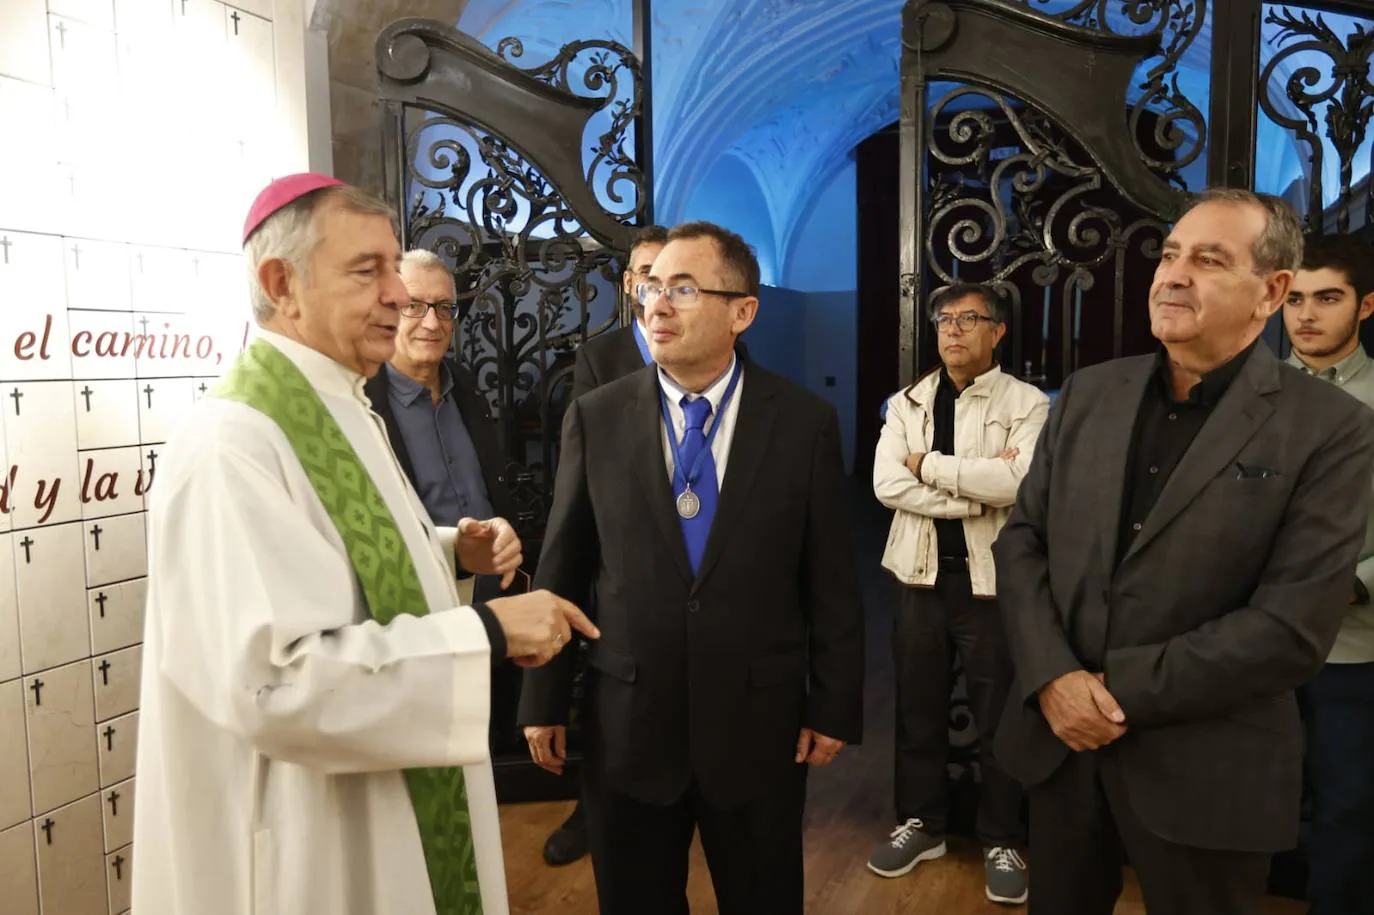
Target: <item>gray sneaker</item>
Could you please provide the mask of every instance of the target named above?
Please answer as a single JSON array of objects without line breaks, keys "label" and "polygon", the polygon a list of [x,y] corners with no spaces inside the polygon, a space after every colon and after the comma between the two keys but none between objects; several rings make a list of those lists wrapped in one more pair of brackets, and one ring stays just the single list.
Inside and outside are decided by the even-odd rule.
[{"label": "gray sneaker", "polygon": [[937,859],[946,853],[946,844],[943,838],[934,837],[923,831],[924,825],[920,819],[911,818],[891,831],[889,840],[878,846],[868,862],[868,869],[881,876],[892,878],[903,876],[913,870],[919,862]]},{"label": "gray sneaker", "polygon": [[985,874],[987,898],[996,903],[1018,905],[1026,902],[1028,898],[1028,879],[1026,862],[1016,850],[1008,847],[994,847],[985,850]]}]

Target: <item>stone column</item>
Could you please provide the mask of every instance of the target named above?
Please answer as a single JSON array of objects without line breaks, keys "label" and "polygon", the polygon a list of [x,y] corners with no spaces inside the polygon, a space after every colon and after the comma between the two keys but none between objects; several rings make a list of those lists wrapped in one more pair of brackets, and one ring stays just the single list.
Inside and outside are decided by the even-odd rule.
[{"label": "stone column", "polygon": [[374,47],[377,36],[385,26],[400,18],[430,18],[450,24],[457,24],[467,0],[316,0],[310,15],[310,28],[326,33],[328,41],[330,110],[332,122],[334,175],[343,180],[376,193],[382,193],[381,127]]}]

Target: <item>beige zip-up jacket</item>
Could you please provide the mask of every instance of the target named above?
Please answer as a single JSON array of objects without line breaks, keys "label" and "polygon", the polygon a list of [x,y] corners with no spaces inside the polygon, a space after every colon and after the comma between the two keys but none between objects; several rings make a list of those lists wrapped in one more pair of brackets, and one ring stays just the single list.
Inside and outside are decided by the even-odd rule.
[{"label": "beige zip-up jacket", "polygon": [[[895,511],[882,563],[899,581],[909,586],[933,587],[939,569],[933,518],[963,518],[973,595],[992,598],[997,592],[991,547],[1009,515],[1020,484],[1029,467],[1040,431],[1048,416],[1049,398],[1040,390],[994,368],[971,383],[956,400],[954,455],[930,451],[934,435],[934,408],[939,372],[933,372],[889,400],[885,424],[874,457],[874,493],[882,504]],[[925,452],[919,480],[905,465],[908,455]],[[1008,461],[998,456],[1011,447],[1020,452]]]}]

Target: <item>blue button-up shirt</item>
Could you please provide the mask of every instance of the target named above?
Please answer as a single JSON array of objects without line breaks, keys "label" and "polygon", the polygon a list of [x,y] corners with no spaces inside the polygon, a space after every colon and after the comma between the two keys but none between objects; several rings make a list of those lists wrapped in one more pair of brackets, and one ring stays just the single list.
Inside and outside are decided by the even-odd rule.
[{"label": "blue button-up shirt", "polygon": [[440,366],[441,401],[435,405],[430,390],[387,364],[384,370],[389,373],[389,399],[400,434],[409,453],[415,474],[415,488],[433,523],[439,526],[454,526],[460,518],[490,519],[494,513],[475,447],[453,396],[453,379],[446,364]]}]

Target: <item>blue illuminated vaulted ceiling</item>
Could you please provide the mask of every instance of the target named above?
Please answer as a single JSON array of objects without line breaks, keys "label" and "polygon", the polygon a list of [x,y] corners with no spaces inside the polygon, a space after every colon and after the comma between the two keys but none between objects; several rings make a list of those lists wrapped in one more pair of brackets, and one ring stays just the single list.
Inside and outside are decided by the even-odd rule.
[{"label": "blue illuminated vaulted ceiling", "polygon": [[[810,205],[859,141],[897,119],[901,0],[659,0],[654,4],[653,63],[656,218],[668,224],[688,216],[694,194],[724,157],[733,157],[752,173],[766,206],[773,237],[759,248],[775,251],[780,262]],[[458,26],[491,46],[511,34],[525,44],[524,66],[550,58],[563,43],[579,38],[609,38],[632,45],[630,0],[469,0]],[[764,264],[767,274],[781,276],[781,263]]]},{"label": "blue illuminated vaulted ceiling", "polygon": [[[725,174],[736,184],[750,174],[758,188],[740,188],[737,197],[756,209],[761,198],[768,214],[749,213],[752,232],[771,230],[772,238],[756,238],[766,279],[784,276],[794,239],[813,205],[860,140],[898,120],[901,0],[654,0],[652,63],[656,218],[664,224],[695,216],[694,200],[729,198],[732,190],[702,186]],[[505,36],[519,37],[526,47],[521,66],[541,64],[570,41],[590,38],[611,39],[632,47],[631,0],[469,0],[457,26],[493,48]],[[1259,119],[1257,186],[1297,199],[1309,177],[1308,156],[1289,133],[1262,115]],[[1205,115],[1209,107],[1212,8],[1222,0],[1190,7],[1208,10],[1172,75],[1179,90]],[[1125,35],[1159,26],[1157,16],[1144,24],[1130,22],[1128,1],[1106,5],[1110,29]],[[1275,104],[1287,114],[1297,115],[1280,88],[1297,68],[1315,63],[1301,54],[1283,62],[1275,76]],[[1080,0],[1023,0],[1031,8],[1050,14],[1081,5]],[[1204,185],[1206,152],[1180,174],[1192,190]],[[1267,27],[1261,45],[1261,67],[1279,51],[1273,29]],[[1355,184],[1368,175],[1369,153],[1363,148],[1355,163]],[[1326,15],[1338,35],[1348,35],[1354,20]],[[1137,99],[1153,59],[1142,67],[1128,104]],[[1328,179],[1322,189],[1329,205],[1338,183]],[[1338,167],[1328,153],[1323,172]]]}]

